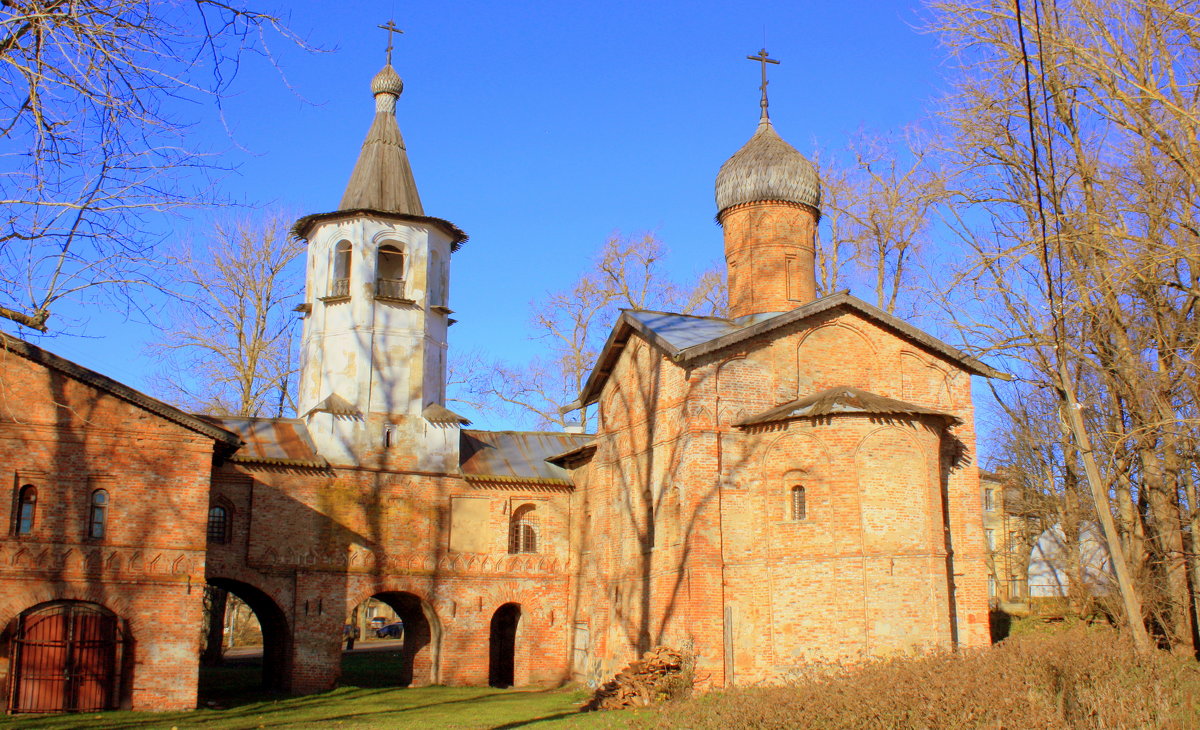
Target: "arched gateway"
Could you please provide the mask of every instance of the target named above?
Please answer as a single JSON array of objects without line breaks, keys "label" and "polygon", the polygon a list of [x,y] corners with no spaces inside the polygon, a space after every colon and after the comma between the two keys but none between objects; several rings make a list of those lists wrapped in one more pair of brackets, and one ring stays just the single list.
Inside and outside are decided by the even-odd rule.
[{"label": "arched gateway", "polygon": [[10,654],[13,668],[8,710],[14,713],[42,713],[115,709],[120,706],[125,670],[127,637],[120,618],[99,604],[74,601],[57,601],[36,606],[22,613],[10,627]]}]

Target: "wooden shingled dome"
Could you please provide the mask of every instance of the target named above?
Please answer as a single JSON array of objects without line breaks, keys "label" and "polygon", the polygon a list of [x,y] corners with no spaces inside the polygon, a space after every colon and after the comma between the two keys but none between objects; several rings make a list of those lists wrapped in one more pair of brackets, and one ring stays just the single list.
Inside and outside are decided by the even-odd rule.
[{"label": "wooden shingled dome", "polygon": [[749,141],[723,164],[716,178],[715,192],[719,219],[725,210],[739,204],[768,201],[782,201],[803,204],[819,212],[821,200],[819,176],[813,163],[780,137],[769,120],[764,118]]}]

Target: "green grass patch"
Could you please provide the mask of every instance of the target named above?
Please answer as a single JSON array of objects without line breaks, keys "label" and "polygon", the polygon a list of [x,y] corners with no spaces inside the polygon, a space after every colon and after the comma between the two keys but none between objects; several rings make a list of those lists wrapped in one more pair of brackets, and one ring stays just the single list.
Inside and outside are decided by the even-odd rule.
[{"label": "green grass patch", "polygon": [[261,689],[261,660],[237,659],[220,666],[201,669],[201,703],[218,702],[220,707],[170,713],[114,712],[46,716],[30,715],[0,716],[0,727],[39,728],[144,728],[148,729],[321,727],[326,728],[511,728],[531,726],[537,728],[625,728],[621,713],[577,713],[588,693],[575,689],[536,690],[442,687],[403,688],[392,686],[399,673],[399,652],[381,651],[347,654],[343,660],[342,686],[330,692],[300,697],[273,695]]}]

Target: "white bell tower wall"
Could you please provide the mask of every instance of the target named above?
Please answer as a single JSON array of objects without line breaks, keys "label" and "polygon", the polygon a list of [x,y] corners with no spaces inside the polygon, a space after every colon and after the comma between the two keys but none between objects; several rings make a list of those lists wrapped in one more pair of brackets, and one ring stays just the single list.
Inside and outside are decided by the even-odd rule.
[{"label": "white bell tower wall", "polygon": [[421,415],[428,406],[444,404],[447,348],[450,237],[434,223],[392,219],[385,214],[356,213],[314,224],[308,234],[306,317],[302,344],[299,414],[309,422],[309,431],[320,452],[333,463],[407,460],[426,468],[442,465],[453,450],[453,468],[457,468],[458,427],[430,423]]}]

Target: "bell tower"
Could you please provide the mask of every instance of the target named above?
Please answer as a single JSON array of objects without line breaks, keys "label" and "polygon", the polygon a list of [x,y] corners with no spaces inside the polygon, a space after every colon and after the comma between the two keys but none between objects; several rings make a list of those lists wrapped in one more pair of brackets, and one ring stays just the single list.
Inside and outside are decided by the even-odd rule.
[{"label": "bell tower", "polygon": [[469,422],[444,407],[449,305],[449,260],[468,237],[450,222],[425,215],[396,118],[396,106],[404,85],[391,63],[391,33],[400,31],[389,21],[388,59],[370,83],[376,112],[337,211],[303,217],[295,226],[295,235],[308,242],[305,303],[299,308],[304,317],[298,409],[319,452],[332,463],[442,471],[458,469],[459,428]]},{"label": "bell tower", "polygon": [[757,130],[747,143],[723,164],[716,179],[717,220],[723,226],[728,277],[730,317],[736,319],[786,312],[815,299],[815,236],[820,214],[821,190],[816,167],[778,134],[770,121],[768,110],[766,65],[780,63],[763,50],[757,55],[746,58],[762,63],[761,112]]}]

